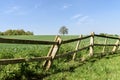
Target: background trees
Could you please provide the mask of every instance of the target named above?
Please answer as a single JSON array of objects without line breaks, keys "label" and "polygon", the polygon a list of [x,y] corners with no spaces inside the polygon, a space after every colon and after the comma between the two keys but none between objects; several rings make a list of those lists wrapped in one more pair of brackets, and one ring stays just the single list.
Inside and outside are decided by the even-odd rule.
[{"label": "background trees", "polygon": [[0,35],[33,35],[33,32],[28,31],[24,31],[23,29],[18,30],[14,30],[10,29],[3,32],[0,32]]},{"label": "background trees", "polygon": [[59,31],[59,33],[65,35],[63,34],[68,34],[68,28],[66,26],[62,26]]}]

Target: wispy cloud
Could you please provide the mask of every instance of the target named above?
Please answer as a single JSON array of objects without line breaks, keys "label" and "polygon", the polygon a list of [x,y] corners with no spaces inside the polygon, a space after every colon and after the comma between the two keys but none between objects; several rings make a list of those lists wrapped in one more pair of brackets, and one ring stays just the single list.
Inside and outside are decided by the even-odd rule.
[{"label": "wispy cloud", "polygon": [[14,7],[9,7],[8,9],[3,12],[6,14],[11,14],[22,15],[27,14],[25,12],[21,10],[21,7],[17,6],[12,6]]},{"label": "wispy cloud", "polygon": [[79,18],[77,24],[82,24],[90,22],[89,21],[89,16],[81,16],[83,17]]},{"label": "wispy cloud", "polygon": [[76,14],[78,15],[74,15],[71,19],[77,19],[83,16],[80,14]]},{"label": "wispy cloud", "polygon": [[10,13],[13,13],[19,10],[20,8],[17,6],[12,6],[14,7],[9,7],[9,9],[4,12],[8,14]]},{"label": "wispy cloud", "polygon": [[77,25],[84,24],[92,23],[94,21],[88,16],[83,15],[79,14],[74,15],[71,19],[76,21],[75,22]]},{"label": "wispy cloud", "polygon": [[63,9],[66,9],[72,6],[71,4],[65,4],[64,6],[63,4]]}]

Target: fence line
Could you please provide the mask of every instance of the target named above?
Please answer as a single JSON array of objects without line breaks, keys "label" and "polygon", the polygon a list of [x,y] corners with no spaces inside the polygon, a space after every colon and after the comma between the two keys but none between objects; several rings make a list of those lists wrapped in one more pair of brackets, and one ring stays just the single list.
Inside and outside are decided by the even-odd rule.
[{"label": "fence line", "polygon": [[[80,39],[77,43],[75,50],[78,50],[79,48],[79,46],[81,41]],[[73,55],[72,59],[75,60],[77,52],[76,51]],[[82,35],[80,35],[80,38],[82,38]]]},{"label": "fence line", "polygon": [[[94,46],[116,46],[116,44],[94,44]],[[117,45],[120,46],[120,44]]]},{"label": "fence line", "polygon": [[61,42],[61,44],[64,44],[73,42],[86,39],[92,37],[89,35],[87,36],[83,36],[85,37],[78,38],[67,40]]},{"label": "fence line", "polygon": [[[72,59],[75,60],[77,52],[87,49],[89,49],[88,57],[89,55],[89,57],[94,56],[97,54],[95,53],[94,52],[94,46],[103,46],[103,48],[100,54],[101,56],[101,54],[104,55],[106,46],[113,46],[112,51],[111,49],[110,53],[115,53],[118,49],[120,45],[119,42],[120,42],[120,38],[112,37],[104,35],[100,35],[96,34],[93,32],[92,31],[91,35],[85,36],[81,36],[78,38],[66,40],[63,40],[59,37],[61,36],[56,36],[55,40],[53,41],[46,41],[32,40],[28,40],[14,39],[0,38],[0,43],[4,43],[19,44],[36,44],[37,46],[37,44],[41,45],[39,44],[44,45],[52,45],[49,51],[47,56],[39,57],[24,59],[26,58],[12,59],[0,59],[0,65],[14,64],[19,63],[27,62],[40,61],[45,61],[43,65],[48,70],[52,64],[55,58],[56,59],[61,58],[65,56],[71,55],[73,56]],[[57,54],[59,50],[61,45],[63,44],[72,43],[70,42],[75,42],[78,41],[77,43],[74,51],[72,51],[60,54]],[[87,46],[80,48],[79,47],[80,45],[82,40],[87,39],[90,38],[89,42],[91,43]],[[105,42],[103,44],[101,43],[98,44],[97,42],[96,44],[94,40],[96,39],[93,37],[98,37],[105,38]],[[115,39],[116,41],[116,43],[114,44],[107,44],[108,39]]]},{"label": "fence line", "polygon": [[39,44],[46,45],[50,45],[59,44],[57,42],[51,41],[43,41],[33,40],[29,40],[15,39],[10,39],[4,38],[0,38],[0,43],[9,43],[13,44],[11,43],[16,44]]},{"label": "fence line", "polygon": [[[105,38],[104,44],[106,45],[107,43],[108,38]],[[103,46],[102,54],[103,52],[104,54],[106,46]]]},{"label": "fence line", "polygon": [[105,35],[101,35],[95,34],[94,36],[105,38],[114,39],[120,39],[120,38],[113,37]]},{"label": "fence line", "polygon": [[0,59],[0,65],[1,65],[14,64],[26,62],[32,62],[36,61],[49,60],[53,57],[49,56],[50,57],[45,56],[43,57],[39,57],[31,58],[26,59],[24,58],[10,59]]},{"label": "fence line", "polygon": [[56,56],[55,58],[59,58],[69,55],[71,55],[78,52],[89,48],[90,46],[91,45],[84,47],[76,50],[74,51],[69,52],[57,55]]}]

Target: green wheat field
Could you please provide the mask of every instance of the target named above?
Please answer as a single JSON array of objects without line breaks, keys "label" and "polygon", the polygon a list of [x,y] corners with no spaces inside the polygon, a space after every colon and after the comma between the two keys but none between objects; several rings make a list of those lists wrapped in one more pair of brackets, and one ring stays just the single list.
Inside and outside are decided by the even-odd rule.
[{"label": "green wheat field", "polygon": [[[120,56],[119,51],[117,54],[111,55],[107,55],[103,57],[95,58],[92,59],[83,63],[80,62],[81,57],[85,56],[89,53],[89,49],[87,49],[77,53],[76,60],[74,61],[72,60],[72,56],[62,57],[64,58],[55,59],[52,66],[51,66],[50,70],[46,71],[44,69],[42,65],[43,63],[43,61],[37,62],[23,63],[4,65],[0,65],[0,80],[119,80],[120,78]],[[37,57],[46,56],[50,48],[50,45],[32,45],[26,44],[28,45],[22,44],[6,44],[0,43],[0,59],[22,58],[26,58]],[[24,35],[26,36],[21,35],[23,36],[0,36],[0,37],[4,38],[21,39],[40,40],[54,41],[55,35],[40,35],[32,36]],[[61,45],[60,49],[58,53],[59,54],[64,54],[62,53],[68,52],[72,50],[75,50],[75,45],[76,47],[77,42],[74,42],[70,43]],[[77,38],[80,36],[78,35],[64,35],[66,36],[61,36],[62,40],[66,40],[70,39]],[[85,46],[88,45],[89,45],[89,39],[84,39],[86,40],[81,41],[80,48]],[[95,43],[104,43],[104,39],[95,37]],[[103,48],[102,46],[98,47],[95,47],[95,52],[101,52]],[[104,51],[109,51],[113,48],[111,47],[106,47],[106,50]],[[109,40],[108,43],[114,43],[117,41],[113,40]]]}]

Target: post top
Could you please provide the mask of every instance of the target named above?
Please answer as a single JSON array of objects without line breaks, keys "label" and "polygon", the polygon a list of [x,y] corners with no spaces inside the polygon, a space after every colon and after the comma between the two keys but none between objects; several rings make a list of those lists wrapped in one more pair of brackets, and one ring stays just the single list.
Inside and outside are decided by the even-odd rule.
[{"label": "post top", "polygon": [[96,33],[92,32],[91,31],[91,35],[94,35]]}]

